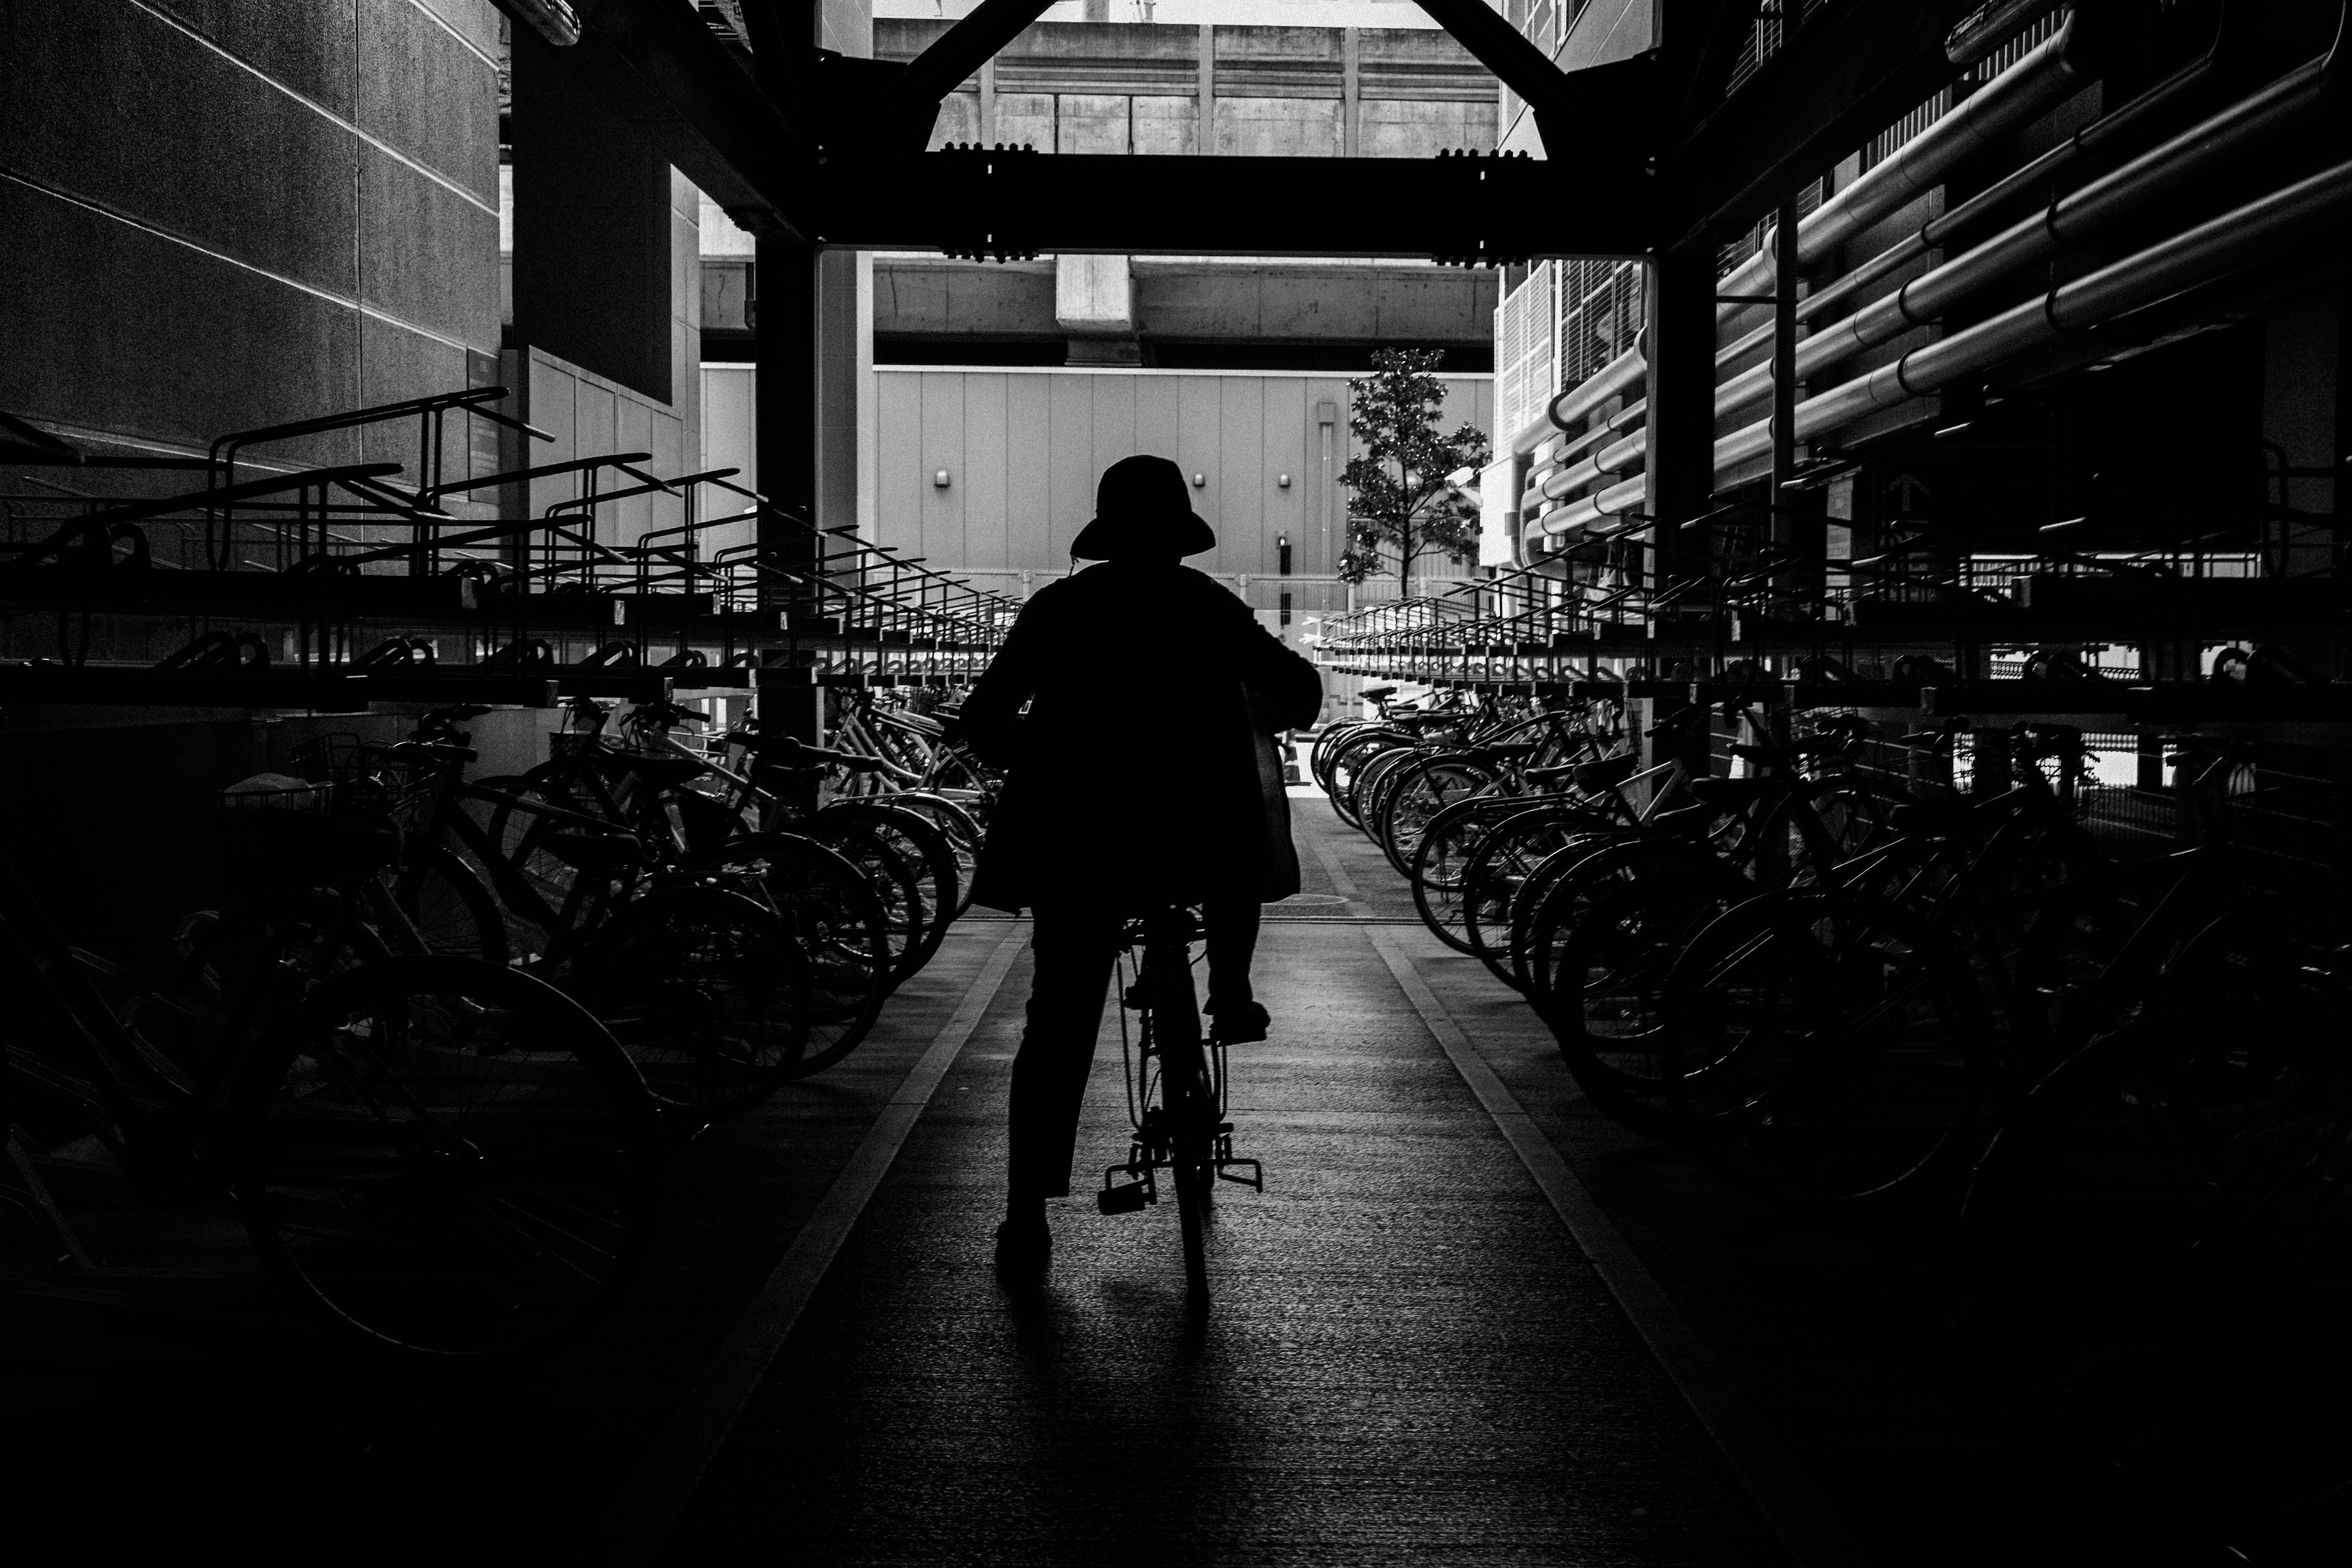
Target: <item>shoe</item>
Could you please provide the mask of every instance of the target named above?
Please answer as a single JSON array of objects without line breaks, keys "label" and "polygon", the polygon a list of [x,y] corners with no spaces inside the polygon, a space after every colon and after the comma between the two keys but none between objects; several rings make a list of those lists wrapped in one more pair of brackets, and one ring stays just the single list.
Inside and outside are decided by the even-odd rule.
[{"label": "shoe", "polygon": [[1042,1271],[1050,1260],[1053,1240],[1050,1227],[1042,1213],[1032,1217],[1005,1219],[995,1230],[995,1262],[1000,1274],[1029,1274]]},{"label": "shoe", "polygon": [[1211,1037],[1213,1043],[1228,1045],[1261,1042],[1267,1038],[1271,1017],[1263,1005],[1253,1001],[1240,1004],[1227,1003],[1221,1007],[1212,1003],[1209,1009],[1213,1019]]}]

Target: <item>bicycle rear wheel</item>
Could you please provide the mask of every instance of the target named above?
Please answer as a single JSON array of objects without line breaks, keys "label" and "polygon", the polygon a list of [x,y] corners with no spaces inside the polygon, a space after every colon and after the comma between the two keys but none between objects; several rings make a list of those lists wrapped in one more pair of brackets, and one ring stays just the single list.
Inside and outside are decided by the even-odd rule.
[{"label": "bicycle rear wheel", "polygon": [[809,826],[820,837],[831,824],[846,824],[882,840],[912,874],[919,901],[919,931],[901,980],[931,958],[961,908],[961,873],[955,853],[947,837],[929,818],[898,805],[896,797],[883,796],[868,801],[834,803],[817,814]]},{"label": "bicycle rear wheel", "polygon": [[862,871],[829,847],[793,834],[746,835],[701,867],[701,870],[781,916],[808,964],[810,1037],[805,1052],[785,1075],[793,1079],[808,1076],[844,1058],[869,1032],[890,989],[894,962],[887,913]]},{"label": "bicycle rear wheel", "polygon": [[591,937],[584,960],[572,966],[569,984],[611,1028],[661,1103],[707,1118],[736,1114],[768,1099],[790,1077],[806,1052],[813,1026],[807,963],[779,916],[740,893],[705,885],[658,889],[621,907]]},{"label": "bicycle rear wheel", "polygon": [[530,976],[457,957],[399,957],[330,977],[273,1025],[246,1055],[233,1082],[226,1155],[241,1215],[258,1255],[312,1306],[380,1345],[447,1355],[509,1352],[548,1343],[589,1325],[635,1273],[650,1235],[649,1168],[663,1137],[657,1109],[642,1079],[604,1027],[575,1002]]},{"label": "bicycle rear wheel", "polygon": [[440,845],[427,845],[396,873],[394,899],[431,953],[472,958],[503,968],[510,950],[499,906],[478,874],[455,852]]},{"label": "bicycle rear wheel", "polygon": [[[1146,955],[1145,992],[1152,1005],[1150,1026],[1160,1072],[1161,1097],[1179,1215],[1188,1291],[1195,1304],[1206,1304],[1209,1294],[1205,1258],[1206,1232],[1217,1168],[1215,1159],[1221,1112],[1208,1068],[1190,960],[1190,947],[1178,926],[1160,925],[1150,932]],[[1189,925],[1189,913],[1176,912]]]}]

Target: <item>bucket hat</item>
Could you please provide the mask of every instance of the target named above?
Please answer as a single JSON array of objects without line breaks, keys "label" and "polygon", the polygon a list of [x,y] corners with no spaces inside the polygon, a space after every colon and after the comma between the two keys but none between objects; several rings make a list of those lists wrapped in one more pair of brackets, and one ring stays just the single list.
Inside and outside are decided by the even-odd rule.
[{"label": "bucket hat", "polygon": [[1214,548],[1217,537],[1209,524],[1191,509],[1189,489],[1181,471],[1171,459],[1148,454],[1121,458],[1105,470],[1097,485],[1097,516],[1083,529],[1072,545],[1072,555],[1084,560],[1109,560],[1133,556],[1189,556]]}]

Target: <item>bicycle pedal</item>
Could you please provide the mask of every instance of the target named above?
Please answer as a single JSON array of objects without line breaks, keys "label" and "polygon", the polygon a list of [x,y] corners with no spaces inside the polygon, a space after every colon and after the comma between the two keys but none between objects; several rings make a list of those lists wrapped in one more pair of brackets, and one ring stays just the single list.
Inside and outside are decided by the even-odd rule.
[{"label": "bicycle pedal", "polygon": [[1151,1202],[1151,1194],[1147,1183],[1135,1182],[1107,1187],[1097,1194],[1097,1210],[1107,1215],[1139,1213]]}]

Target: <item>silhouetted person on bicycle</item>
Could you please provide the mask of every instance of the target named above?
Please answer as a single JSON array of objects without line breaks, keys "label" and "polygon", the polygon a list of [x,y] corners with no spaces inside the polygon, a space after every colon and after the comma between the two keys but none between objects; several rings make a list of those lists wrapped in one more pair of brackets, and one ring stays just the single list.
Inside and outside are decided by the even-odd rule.
[{"label": "silhouetted person on bicycle", "polygon": [[1237,596],[1181,560],[1214,547],[1215,533],[1192,510],[1183,474],[1165,458],[1138,455],[1112,465],[1099,479],[1097,515],[1072,544],[1073,556],[1100,563],[1038,590],[962,706],[959,727],[972,747],[1007,775],[976,873],[974,900],[993,909],[1034,910],[1034,979],[1011,1086],[1009,1210],[997,1234],[999,1260],[1013,1268],[1043,1263],[1051,1247],[1044,1201],[1068,1194],[1079,1109],[1125,918],[1174,902],[1202,907],[1213,1037],[1229,1044],[1265,1039],[1268,1016],[1253,996],[1249,973],[1262,903],[1297,893],[1300,879],[1273,734],[1316,721],[1323,695],[1316,668],[1268,634]]}]

